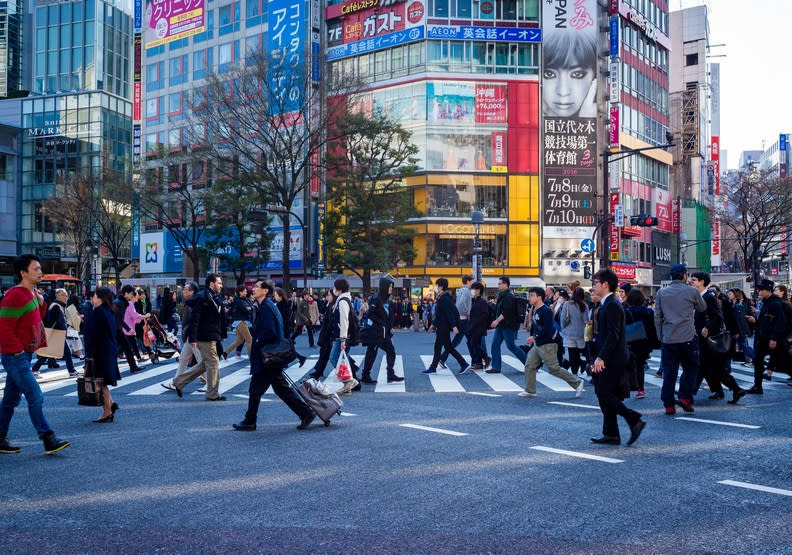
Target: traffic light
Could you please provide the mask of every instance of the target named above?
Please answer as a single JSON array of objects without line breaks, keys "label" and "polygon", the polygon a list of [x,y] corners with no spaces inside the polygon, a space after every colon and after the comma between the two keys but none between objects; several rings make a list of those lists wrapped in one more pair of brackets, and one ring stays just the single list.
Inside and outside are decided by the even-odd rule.
[{"label": "traffic light", "polygon": [[591,277],[591,267],[587,264],[585,264],[583,268],[584,270],[584,279],[590,279]]},{"label": "traffic light", "polygon": [[658,224],[658,218],[649,216],[645,214],[639,214],[641,215],[630,217],[630,226],[648,227],[657,226]]}]

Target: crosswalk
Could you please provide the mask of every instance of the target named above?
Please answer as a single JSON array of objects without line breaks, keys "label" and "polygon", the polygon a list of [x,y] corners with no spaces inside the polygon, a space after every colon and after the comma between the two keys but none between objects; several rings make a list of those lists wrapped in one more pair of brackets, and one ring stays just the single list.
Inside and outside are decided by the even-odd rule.
[{"label": "crosswalk", "polygon": [[[459,375],[454,361],[449,359],[449,369],[438,369],[436,373],[428,374],[421,373],[431,365],[432,356],[423,354],[396,356],[395,371],[398,376],[406,377],[404,382],[387,384],[387,366],[385,357],[381,356],[374,373],[377,384],[365,390],[386,394],[417,392],[452,393],[502,394],[520,392],[524,385],[523,366],[515,356],[503,355],[503,374],[489,374],[479,371]],[[178,360],[171,360],[155,365],[148,364],[139,373],[129,374],[127,363],[119,362],[122,377],[117,386],[112,387],[114,397],[120,394],[136,397],[162,396],[172,394],[163,386],[170,383],[178,367]],[[220,362],[220,393],[226,395],[242,395],[247,393],[250,378],[248,357],[234,358]],[[42,373],[41,390],[48,396],[77,397],[75,379],[69,378],[65,369]],[[574,389],[564,381],[541,370],[537,374],[538,393],[572,393]],[[662,379],[656,376],[660,361],[658,352],[650,358],[644,378],[648,397],[658,397]],[[317,356],[313,354],[302,368],[296,362],[285,371],[295,382],[305,378],[312,368]],[[752,369],[735,362],[731,373],[742,387],[750,387],[753,382]],[[204,394],[197,390],[201,387],[197,381],[185,388],[185,393],[195,398]],[[786,388],[783,378],[776,378],[776,382],[764,382],[765,389]],[[355,361],[362,366],[363,354],[352,354]],[[76,361],[75,367],[80,370],[84,364]],[[0,396],[4,377],[0,374]],[[267,394],[273,394],[271,387]]]}]

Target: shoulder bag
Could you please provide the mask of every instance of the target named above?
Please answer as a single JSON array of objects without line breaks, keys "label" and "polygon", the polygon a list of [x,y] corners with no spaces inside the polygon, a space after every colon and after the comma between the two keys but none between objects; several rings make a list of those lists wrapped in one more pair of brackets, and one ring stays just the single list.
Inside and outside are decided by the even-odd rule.
[{"label": "shoulder bag", "polygon": [[636,320],[632,313],[629,309],[625,311],[625,316],[629,315],[629,319],[633,321],[626,325],[625,334],[627,343],[630,343],[647,340],[648,336],[643,322],[640,318]]},{"label": "shoulder bag", "polygon": [[268,308],[272,311],[276,324],[280,338],[278,342],[267,346],[261,350],[261,361],[264,366],[281,368],[289,364],[297,358],[297,354],[292,341],[288,339],[284,338],[283,330],[271,305],[265,303]]},{"label": "shoulder bag", "polygon": [[[53,327],[45,327],[46,344],[47,345],[36,350],[36,355],[44,357],[58,359],[62,358],[64,354],[64,347],[66,339],[67,331],[65,330],[56,329],[53,323]],[[56,305],[61,311],[63,310],[60,305]]]},{"label": "shoulder bag", "polygon": [[731,336],[726,329],[722,329],[717,334],[709,335],[706,339],[707,345],[712,352],[719,354],[725,354],[729,352],[731,348]]}]

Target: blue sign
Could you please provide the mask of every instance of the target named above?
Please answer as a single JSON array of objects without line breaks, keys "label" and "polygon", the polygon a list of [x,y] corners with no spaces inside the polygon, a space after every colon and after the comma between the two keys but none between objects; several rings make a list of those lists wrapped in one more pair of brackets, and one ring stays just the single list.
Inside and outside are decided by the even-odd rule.
[{"label": "blue sign", "polygon": [[320,55],[321,51],[319,35],[318,33],[313,33],[312,42],[312,82],[317,85],[321,80],[321,57]]},{"label": "blue sign", "polygon": [[326,60],[331,61],[361,54],[378,51],[383,49],[419,41],[425,39],[425,28],[421,26],[402,30],[372,38],[336,46],[327,49],[326,54]]},{"label": "blue sign", "polygon": [[575,261],[572,261],[570,264],[570,268],[574,271],[576,271],[580,269],[580,265],[579,262]]},{"label": "blue sign", "polygon": [[780,134],[779,137],[779,150],[782,151],[786,151],[787,141],[787,139],[786,134]]},{"label": "blue sign", "polygon": [[610,18],[610,57],[619,57],[619,16],[614,16]]},{"label": "blue sign", "polygon": [[509,28],[478,26],[434,25],[427,25],[427,39],[448,39],[482,41],[505,42],[536,43],[542,43],[542,30],[537,28]]},{"label": "blue sign", "polygon": [[593,240],[589,238],[581,240],[580,246],[581,250],[585,253],[589,253],[593,252],[595,248],[595,244]]},{"label": "blue sign", "polygon": [[142,10],[143,12],[142,4],[142,0],[134,0],[134,33],[140,33],[142,29]]},{"label": "blue sign", "polygon": [[270,57],[269,78],[273,92],[285,97],[283,105],[277,107],[276,111],[286,113],[299,110],[304,93],[302,89],[302,73],[305,61],[305,45],[307,33],[307,15],[304,2],[294,2],[290,0],[270,0],[268,7],[267,51]]}]

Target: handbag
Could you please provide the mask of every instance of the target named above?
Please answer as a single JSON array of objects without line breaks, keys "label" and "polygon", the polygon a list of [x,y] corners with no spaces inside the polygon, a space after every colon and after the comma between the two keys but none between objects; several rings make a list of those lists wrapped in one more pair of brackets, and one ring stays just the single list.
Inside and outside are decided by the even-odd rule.
[{"label": "handbag", "polygon": [[625,332],[627,344],[640,341],[644,341],[648,339],[647,332],[642,320],[635,320],[633,315],[628,311],[625,313],[630,314],[630,319],[634,320],[632,323],[626,325]]},{"label": "handbag", "polygon": [[724,329],[717,334],[706,337],[707,344],[711,351],[718,354],[725,354],[729,352],[731,347],[731,335]]},{"label": "handbag", "polygon": [[63,357],[64,353],[64,347],[66,339],[66,330],[61,330],[53,328],[45,328],[46,346],[36,350],[37,356],[59,359]]},{"label": "handbag", "polygon": [[278,331],[280,340],[276,343],[263,347],[260,354],[262,364],[266,367],[272,367],[276,366],[282,368],[297,359],[297,354],[292,341],[284,338],[281,326],[272,306],[267,305],[273,313]]},{"label": "handbag", "polygon": [[586,322],[584,325],[584,340],[586,343],[594,341],[594,322]]},{"label": "handbag", "polygon": [[85,365],[85,375],[77,379],[78,405],[89,406],[99,406],[103,405],[103,395],[104,379],[99,377],[95,377],[95,367],[93,358],[86,358]]}]

